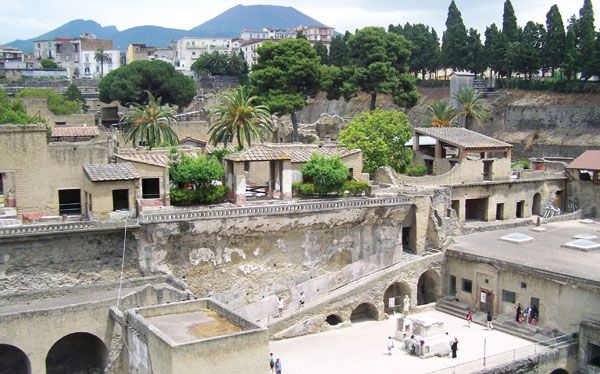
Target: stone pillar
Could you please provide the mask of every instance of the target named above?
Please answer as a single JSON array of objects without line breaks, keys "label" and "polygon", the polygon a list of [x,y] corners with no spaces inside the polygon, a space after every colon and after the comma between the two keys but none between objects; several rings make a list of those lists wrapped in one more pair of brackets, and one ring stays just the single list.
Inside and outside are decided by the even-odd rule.
[{"label": "stone pillar", "polygon": [[281,176],[282,174],[281,181],[281,200],[292,200],[292,167],[291,160],[285,160],[281,161],[282,169]]},{"label": "stone pillar", "polygon": [[426,246],[427,230],[429,223],[431,208],[431,200],[429,196],[416,196],[414,209],[415,211],[414,228],[415,226],[414,235],[414,250],[417,255],[424,251]]},{"label": "stone pillar", "polygon": [[245,204],[246,198],[245,200],[246,186],[246,180],[244,166],[244,162],[233,162],[233,188],[235,204],[237,205],[241,205]]},{"label": "stone pillar", "polygon": [[459,202],[459,215],[458,213],[459,222],[464,223],[466,219],[466,199],[460,199]]},{"label": "stone pillar", "polygon": [[420,135],[415,132],[413,132],[413,150],[414,152],[418,152],[420,149],[420,142],[419,137]]},{"label": "stone pillar", "polygon": [[438,159],[442,158],[442,146],[440,141],[438,140],[436,140],[435,149],[435,158]]}]

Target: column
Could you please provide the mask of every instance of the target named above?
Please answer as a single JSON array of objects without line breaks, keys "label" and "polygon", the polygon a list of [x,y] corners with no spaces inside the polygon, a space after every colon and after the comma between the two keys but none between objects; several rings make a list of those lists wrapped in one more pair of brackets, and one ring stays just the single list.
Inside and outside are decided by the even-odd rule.
[{"label": "column", "polygon": [[233,188],[235,204],[238,205],[244,205],[246,200],[245,196],[246,190],[246,180],[244,168],[244,162],[233,162],[233,183],[234,187]]},{"label": "column", "polygon": [[281,181],[281,200],[292,200],[292,167],[291,160],[285,160],[281,161],[282,169],[281,176],[282,174]]}]

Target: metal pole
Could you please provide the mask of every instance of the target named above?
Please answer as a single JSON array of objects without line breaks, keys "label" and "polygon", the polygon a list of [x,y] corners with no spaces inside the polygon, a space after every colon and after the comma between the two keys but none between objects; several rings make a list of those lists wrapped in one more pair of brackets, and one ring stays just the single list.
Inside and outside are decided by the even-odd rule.
[{"label": "metal pole", "polygon": [[484,336],[484,350],[483,361],[483,365],[486,366],[486,339]]}]

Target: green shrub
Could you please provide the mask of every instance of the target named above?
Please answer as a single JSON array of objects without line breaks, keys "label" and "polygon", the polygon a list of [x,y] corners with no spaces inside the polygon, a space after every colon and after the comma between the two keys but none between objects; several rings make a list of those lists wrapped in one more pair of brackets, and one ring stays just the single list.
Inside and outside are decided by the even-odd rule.
[{"label": "green shrub", "polygon": [[31,97],[46,98],[48,108],[54,115],[66,115],[80,113],[81,111],[81,103],[67,99],[66,97],[60,94],[53,89],[49,88],[37,89],[39,88],[25,88],[17,93],[16,97]]},{"label": "green shrub", "polygon": [[344,183],[344,188],[343,186],[344,191],[348,191],[352,196],[359,196],[368,191],[369,187],[369,182],[365,181],[348,181]]},{"label": "green shrub", "polygon": [[181,206],[197,204],[211,204],[223,202],[224,198],[228,192],[228,188],[223,185],[207,185],[196,190],[186,189],[171,189],[170,194],[171,204]]},{"label": "green shrub", "polygon": [[172,205],[192,205],[195,200],[195,191],[186,189],[170,189],[170,200]]},{"label": "green shrub", "polygon": [[[224,175],[224,167],[215,157],[193,157],[183,153],[179,162],[170,166],[170,177],[173,182],[180,185],[183,184],[191,184],[197,189],[211,185],[213,180],[220,180]],[[178,155],[172,155],[173,158]]]},{"label": "green shrub", "polygon": [[520,165],[525,169],[529,169],[530,166],[529,161],[525,160],[522,160],[515,162],[511,164],[511,168],[515,168],[516,166]]},{"label": "green shrub", "polygon": [[214,157],[220,162],[222,162],[223,158],[227,156],[232,153],[232,152],[227,149],[223,148],[215,150],[210,154],[210,156]]},{"label": "green shrub", "polygon": [[44,69],[59,69],[58,65],[53,61],[49,59],[41,59],[39,60],[40,66]]},{"label": "green shrub", "polygon": [[406,167],[405,173],[410,176],[422,176],[427,174],[427,167],[426,167],[422,165],[418,166],[413,166],[411,165]]},{"label": "green shrub", "polygon": [[302,183],[298,185],[298,190],[301,196],[314,196],[316,193],[315,185],[312,183]]},{"label": "green shrub", "polygon": [[600,93],[600,84],[597,82],[588,82],[577,80],[569,80],[562,78],[555,79],[557,78],[534,79],[530,80],[518,78],[512,78],[508,79],[496,79],[496,88],[518,89],[525,90],[547,91],[563,93]]},{"label": "green shrub", "polygon": [[349,175],[349,171],[338,156],[330,158],[316,154],[312,155],[310,160],[302,166],[301,170],[306,181],[314,183],[315,191],[319,194],[325,194],[339,191],[343,186]]},{"label": "green shrub", "polygon": [[450,80],[444,80],[430,79],[426,80],[418,79],[416,81],[416,85],[419,87],[449,87],[450,85]]}]

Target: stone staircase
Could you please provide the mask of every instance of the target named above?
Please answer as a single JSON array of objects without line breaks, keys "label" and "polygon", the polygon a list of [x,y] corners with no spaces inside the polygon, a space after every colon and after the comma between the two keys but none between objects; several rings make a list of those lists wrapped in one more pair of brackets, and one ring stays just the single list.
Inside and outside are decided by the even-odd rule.
[{"label": "stone staircase", "polygon": [[[544,341],[563,334],[559,332],[551,331],[539,326],[533,326],[523,323],[518,323],[511,317],[503,315],[494,316],[493,325],[494,329],[531,341],[536,342]],[[436,310],[455,316],[459,318],[466,319],[467,311],[470,309],[468,305],[457,301],[452,297],[444,297],[437,302],[436,306]],[[486,326],[486,314],[479,311],[473,311],[473,323]]]}]

